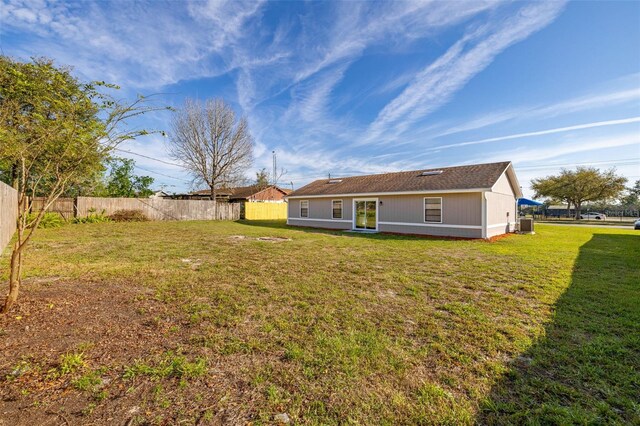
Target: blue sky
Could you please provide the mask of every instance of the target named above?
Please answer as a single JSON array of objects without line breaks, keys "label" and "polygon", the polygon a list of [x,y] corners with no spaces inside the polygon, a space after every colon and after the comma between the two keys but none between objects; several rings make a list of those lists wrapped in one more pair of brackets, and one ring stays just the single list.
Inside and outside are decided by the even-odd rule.
[{"label": "blue sky", "polygon": [[[244,2],[240,1],[178,2],[73,2],[0,0],[0,45],[4,54],[24,59],[45,55],[73,68],[81,78],[104,80],[122,85],[124,96],[162,92],[158,100],[178,108],[185,97],[199,98],[222,97],[248,119],[256,142],[254,168],[248,175],[263,167],[271,168],[271,150],[277,151],[279,165],[288,171],[280,183],[299,187],[317,178],[403,170],[505,160],[513,161],[526,196],[530,179],[579,164],[616,169],[631,180],[640,179],[640,2],[356,2]],[[120,152],[136,159],[140,173],[151,175],[170,192],[189,190],[188,175],[168,157],[162,137],[155,135],[121,147],[165,162]],[[147,117],[143,125],[157,129],[169,129],[169,112]]]}]

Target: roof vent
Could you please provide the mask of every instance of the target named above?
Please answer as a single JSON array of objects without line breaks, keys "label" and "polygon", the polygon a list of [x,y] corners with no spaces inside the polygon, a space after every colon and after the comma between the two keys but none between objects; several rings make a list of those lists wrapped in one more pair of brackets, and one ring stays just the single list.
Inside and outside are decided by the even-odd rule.
[{"label": "roof vent", "polygon": [[334,184],[341,183],[342,181],[342,179],[331,179],[327,182],[330,184]]},{"label": "roof vent", "polygon": [[431,171],[425,171],[420,174],[420,176],[425,176],[438,175],[444,172],[441,170],[433,170]]}]

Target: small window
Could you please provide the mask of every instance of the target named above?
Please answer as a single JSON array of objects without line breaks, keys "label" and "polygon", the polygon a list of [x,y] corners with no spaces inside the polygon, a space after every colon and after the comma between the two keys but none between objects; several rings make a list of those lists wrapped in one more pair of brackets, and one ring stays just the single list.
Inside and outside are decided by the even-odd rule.
[{"label": "small window", "polygon": [[441,223],[442,221],[442,197],[426,197],[424,200],[424,222]]},{"label": "small window", "polygon": [[442,174],[444,172],[441,170],[435,170],[431,171],[425,171],[421,173],[421,176],[429,176]]},{"label": "small window", "polygon": [[332,200],[332,219],[342,219],[343,215],[343,204],[342,200]]},{"label": "small window", "polygon": [[342,181],[342,179],[332,179],[327,182],[330,184],[334,184],[341,183]]},{"label": "small window", "polygon": [[305,201],[300,201],[300,217],[305,218],[309,217],[309,201],[307,200],[303,200]]}]

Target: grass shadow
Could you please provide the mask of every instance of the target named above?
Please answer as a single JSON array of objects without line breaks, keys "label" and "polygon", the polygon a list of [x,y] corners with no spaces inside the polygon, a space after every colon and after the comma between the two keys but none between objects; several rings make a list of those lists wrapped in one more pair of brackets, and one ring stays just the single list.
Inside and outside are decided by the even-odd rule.
[{"label": "grass shadow", "polygon": [[547,326],[545,335],[525,353],[513,360],[508,372],[493,388],[487,400],[483,401],[477,424],[640,424],[640,236],[609,234],[595,234],[592,239],[581,247],[573,271],[571,285],[557,302],[553,321]]}]

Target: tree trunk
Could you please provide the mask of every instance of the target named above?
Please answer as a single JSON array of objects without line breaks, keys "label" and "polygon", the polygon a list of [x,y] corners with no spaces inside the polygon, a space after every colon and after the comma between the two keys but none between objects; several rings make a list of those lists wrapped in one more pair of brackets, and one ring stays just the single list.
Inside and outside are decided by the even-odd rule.
[{"label": "tree trunk", "polygon": [[576,210],[575,213],[575,219],[578,220],[580,219],[581,209],[581,204],[582,203],[579,202],[575,203]]},{"label": "tree trunk", "polygon": [[19,163],[14,163],[12,166],[11,177],[11,186],[18,191],[19,187],[18,164]]},{"label": "tree trunk", "polygon": [[217,218],[217,214],[218,210],[217,208],[216,189],[215,184],[210,187],[211,191],[211,198],[214,202],[213,206],[214,216],[214,220],[218,219]]},{"label": "tree trunk", "polygon": [[19,237],[14,246],[13,252],[11,257],[10,266],[9,291],[6,297],[5,302],[0,312],[0,313],[4,314],[8,313],[17,300],[21,281],[22,252],[24,247],[21,243],[21,238]]}]

